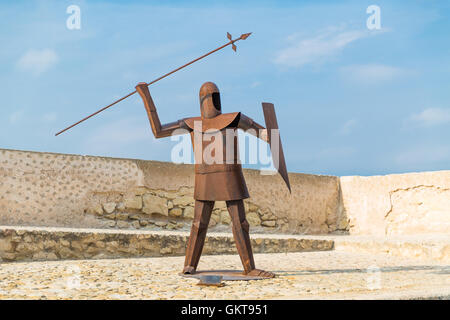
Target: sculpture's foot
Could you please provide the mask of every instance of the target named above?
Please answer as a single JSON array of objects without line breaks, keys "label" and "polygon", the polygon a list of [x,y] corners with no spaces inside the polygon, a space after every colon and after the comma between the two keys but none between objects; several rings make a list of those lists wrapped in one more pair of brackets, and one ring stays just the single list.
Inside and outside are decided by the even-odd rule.
[{"label": "sculpture's foot", "polygon": [[184,274],[195,274],[196,271],[194,267],[190,266],[185,266],[182,272]]},{"label": "sculpture's foot", "polygon": [[262,270],[260,269],[254,269],[247,273],[244,272],[245,275],[259,277],[270,278],[274,278],[275,276],[275,274],[271,272]]}]

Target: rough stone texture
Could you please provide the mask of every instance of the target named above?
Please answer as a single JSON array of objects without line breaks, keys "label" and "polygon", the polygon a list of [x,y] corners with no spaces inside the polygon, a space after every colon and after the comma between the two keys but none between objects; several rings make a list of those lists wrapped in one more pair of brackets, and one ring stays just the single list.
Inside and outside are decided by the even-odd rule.
[{"label": "rough stone texture", "polygon": [[[147,229],[188,228],[190,224],[185,221],[193,218],[193,190],[194,178],[192,165],[178,165],[162,162],[21,151],[0,149],[0,224],[7,225],[100,228],[136,228],[135,220],[139,220],[139,225]],[[244,203],[252,221],[253,232],[316,233],[327,233],[337,230],[340,213],[339,181],[337,177],[290,173],[292,196],[288,192],[281,178],[277,175],[262,175],[258,170],[243,170],[245,175],[251,198]],[[217,212],[210,226],[220,231],[230,223],[224,202],[217,202]],[[169,209],[173,211],[176,224],[168,224]],[[136,214],[134,219],[123,220],[122,213]],[[265,222],[266,227],[261,224],[265,220],[275,221],[276,227],[268,227],[274,222]],[[271,218],[262,219],[262,214]],[[184,215],[179,215],[181,209]]]},{"label": "rough stone texture", "polygon": [[[84,259],[130,257],[142,257],[176,255],[184,255],[189,232],[136,231],[126,230],[126,231],[95,229],[40,228],[22,227],[0,227],[0,260],[8,261],[72,259]],[[252,245],[254,253],[263,252],[289,252],[327,250],[333,249],[333,241],[299,236],[274,235],[252,235]],[[203,252],[205,254],[237,254],[232,234],[224,234],[210,233],[207,238]]]},{"label": "rough stone texture", "polygon": [[159,214],[164,216],[168,216],[168,211],[167,200],[158,196],[153,195],[149,194],[145,194],[147,195],[144,195],[143,200],[144,206],[142,211],[145,213],[150,214]]},{"label": "rough stone texture", "polygon": [[125,197],[124,202],[125,209],[139,210],[142,209],[143,203],[142,197],[139,195],[131,195],[127,197]]},{"label": "rough stone texture", "polygon": [[[188,230],[193,217],[193,166],[160,162],[6,150],[0,149],[0,225],[130,229],[142,228],[146,230],[173,229]],[[251,197],[245,201],[248,219],[252,227],[252,232],[264,233],[311,234],[343,233],[372,235],[450,234],[450,171],[443,171],[367,177],[337,177],[290,173],[292,196],[288,192],[282,180],[278,175],[264,175],[258,170],[243,170]],[[224,202],[217,202],[210,225],[212,231],[227,231],[231,222]]]},{"label": "rough stone texture", "polygon": [[366,177],[353,176],[340,178],[344,211],[343,216],[349,219],[349,231],[353,234],[393,235],[424,234],[430,233],[437,234],[450,234],[450,171],[439,171],[435,172],[428,172]]},{"label": "rough stone texture", "polygon": [[372,254],[384,253],[392,256],[433,260],[450,263],[450,235],[418,235],[414,236],[389,236],[385,237],[375,236],[352,236],[330,237],[324,237],[324,239],[333,240],[335,250],[349,252],[362,252]]},{"label": "rough stone texture", "polygon": [[[241,300],[246,299],[258,300],[265,299],[450,299],[450,266],[434,261],[419,261],[415,259],[397,258],[385,255],[350,253],[335,251],[265,254],[255,254],[257,267],[275,271],[277,275],[275,279],[252,281],[226,281],[224,288],[197,286],[198,280],[180,277],[179,273],[184,261],[184,257],[160,257],[133,259],[29,262],[2,264],[0,270],[0,299],[198,299],[202,300],[211,299]],[[219,255],[215,256],[202,256],[198,269],[209,270],[214,269],[241,270],[241,265],[238,255]]]}]

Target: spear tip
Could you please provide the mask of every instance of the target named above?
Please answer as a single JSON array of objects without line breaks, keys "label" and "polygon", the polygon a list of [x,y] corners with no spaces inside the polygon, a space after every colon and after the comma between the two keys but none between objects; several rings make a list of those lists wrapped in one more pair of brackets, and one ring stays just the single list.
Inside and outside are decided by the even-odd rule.
[{"label": "spear tip", "polygon": [[250,33],[246,33],[241,35],[240,38],[240,39],[244,40],[248,38],[252,33],[251,31]]}]

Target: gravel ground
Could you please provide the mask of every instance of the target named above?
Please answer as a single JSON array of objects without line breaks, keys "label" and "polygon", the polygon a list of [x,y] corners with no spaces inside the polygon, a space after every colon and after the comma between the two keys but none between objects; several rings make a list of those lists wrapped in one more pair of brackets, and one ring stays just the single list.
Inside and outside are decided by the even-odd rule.
[{"label": "gravel ground", "polygon": [[[207,287],[197,286],[198,279],[183,278],[178,275],[183,265],[184,257],[166,257],[131,259],[119,259],[7,263],[0,264],[0,299],[332,299],[431,298],[450,299],[450,266],[439,262],[414,259],[398,258],[392,256],[332,251],[317,252],[268,254],[258,254],[254,256],[258,267],[277,272],[276,279],[249,281],[227,281],[224,287]],[[238,256],[232,255],[203,256],[198,270],[219,269],[237,270],[241,268]]]}]

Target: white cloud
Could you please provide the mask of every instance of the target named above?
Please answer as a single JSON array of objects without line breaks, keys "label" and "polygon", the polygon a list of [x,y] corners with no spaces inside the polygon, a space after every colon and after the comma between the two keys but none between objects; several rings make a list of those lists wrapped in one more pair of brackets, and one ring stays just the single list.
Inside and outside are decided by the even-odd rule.
[{"label": "white cloud", "polygon": [[411,115],[408,120],[413,123],[419,126],[423,127],[427,127],[439,125],[446,124],[450,123],[450,109],[436,108],[427,108],[421,112],[416,114]]},{"label": "white cloud", "polygon": [[278,52],[274,63],[290,67],[301,67],[307,64],[312,63],[322,62],[339,53],[349,44],[357,40],[368,36],[369,32],[355,30],[351,31],[343,31],[342,28],[331,28],[312,38],[300,38],[296,35],[292,35],[288,37],[288,41],[293,42],[290,46]]},{"label": "white cloud", "polygon": [[29,72],[33,73],[34,75],[38,75],[46,71],[58,62],[59,60],[58,56],[55,51],[50,49],[36,50],[33,49],[28,51],[23,55],[20,58],[17,63],[17,67],[22,71]]},{"label": "white cloud", "polygon": [[372,84],[382,82],[388,81],[397,77],[405,73],[403,70],[399,68],[386,65],[378,64],[367,64],[363,65],[353,65],[340,68],[343,76],[353,81],[360,83]]},{"label": "white cloud", "polygon": [[353,129],[356,125],[357,124],[357,120],[355,119],[351,119],[347,121],[341,126],[341,127],[338,132],[338,133],[342,135],[346,135],[350,134]]}]

